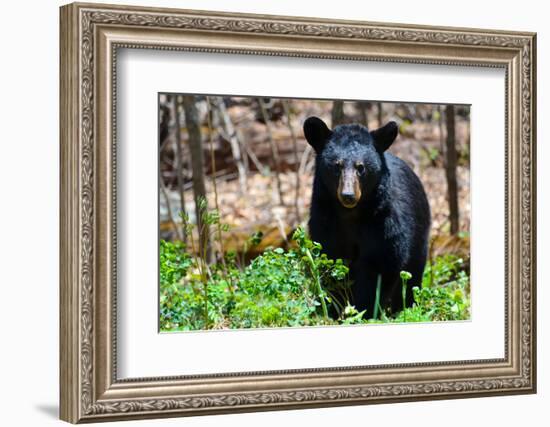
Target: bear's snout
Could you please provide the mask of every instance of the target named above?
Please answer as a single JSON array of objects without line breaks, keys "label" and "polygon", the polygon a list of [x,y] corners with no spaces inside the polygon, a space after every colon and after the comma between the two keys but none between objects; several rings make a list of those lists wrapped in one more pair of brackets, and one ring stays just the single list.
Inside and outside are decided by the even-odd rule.
[{"label": "bear's snout", "polygon": [[341,196],[341,198],[344,204],[347,205],[352,205],[356,203],[355,194],[351,193],[342,193]]},{"label": "bear's snout", "polygon": [[361,189],[359,181],[356,174],[354,170],[350,168],[351,169],[344,169],[340,177],[337,196],[341,204],[345,207],[349,209],[354,208],[360,200],[361,196]]}]

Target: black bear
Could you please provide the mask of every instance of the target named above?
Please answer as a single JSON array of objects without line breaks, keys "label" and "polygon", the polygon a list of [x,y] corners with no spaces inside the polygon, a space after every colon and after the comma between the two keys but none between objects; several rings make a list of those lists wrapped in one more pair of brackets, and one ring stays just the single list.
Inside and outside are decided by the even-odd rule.
[{"label": "black bear", "polygon": [[403,302],[400,272],[406,271],[412,274],[406,292],[406,306],[413,305],[412,287],[420,286],[427,256],[431,218],[429,205],[421,181],[404,161],[386,151],[398,136],[398,127],[394,121],[372,132],[360,124],[338,125],[331,131],[322,120],[316,117],[309,117],[304,123],[304,136],[316,152],[315,172],[310,212],[309,229],[312,240],[319,242],[329,258],[347,260],[349,264],[353,303],[359,311],[365,310],[365,317],[373,316],[378,277],[381,276],[380,297],[380,307],[396,312],[401,310]]}]

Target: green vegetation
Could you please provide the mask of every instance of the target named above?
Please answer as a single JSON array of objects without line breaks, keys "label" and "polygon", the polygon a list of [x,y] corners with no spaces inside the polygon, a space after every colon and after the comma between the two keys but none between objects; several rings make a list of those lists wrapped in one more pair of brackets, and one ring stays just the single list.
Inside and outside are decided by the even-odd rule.
[{"label": "green vegetation", "polygon": [[[201,256],[193,256],[194,250],[190,250],[181,242],[160,241],[160,326],[162,331],[182,331],[207,329],[276,327],[401,322],[420,322],[468,319],[470,306],[469,295],[469,278],[462,259],[452,255],[438,257],[428,264],[425,270],[422,289],[414,288],[414,305],[392,316],[380,309],[377,296],[373,319],[367,319],[349,303],[351,283],[348,279],[348,269],[342,260],[330,260],[321,251],[321,245],[310,240],[302,228],[298,228],[292,236],[293,244],[287,251],[281,248],[270,248],[255,258],[247,265],[233,253],[226,253],[224,259],[214,263],[206,263],[206,250],[200,251]],[[219,216],[214,212],[204,212],[207,224],[213,229],[212,236],[215,241],[227,228],[219,224]],[[247,241],[247,248],[257,245],[261,239],[261,235],[256,234]],[[402,272],[401,277],[404,289],[410,277],[409,272]],[[189,236],[193,227],[188,226]]]}]

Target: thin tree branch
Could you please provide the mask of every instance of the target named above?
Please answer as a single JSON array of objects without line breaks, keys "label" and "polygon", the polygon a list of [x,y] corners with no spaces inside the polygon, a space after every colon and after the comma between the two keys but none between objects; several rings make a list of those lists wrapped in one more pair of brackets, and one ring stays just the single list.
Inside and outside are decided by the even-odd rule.
[{"label": "thin tree branch", "polygon": [[268,139],[270,145],[274,163],[275,175],[277,188],[279,199],[280,205],[285,205],[282,189],[282,185],[280,177],[280,162],[278,149],[274,140],[272,130],[270,124],[268,115],[264,100],[258,97],[258,102],[260,107],[261,113],[266,126]]},{"label": "thin tree branch", "polygon": [[247,177],[246,170],[241,153],[240,146],[235,129],[225,105],[222,97],[214,97],[213,102],[217,109],[221,117],[222,125],[231,147],[233,157],[235,161],[239,175],[239,182],[241,193],[245,194],[247,187]]},{"label": "thin tree branch", "polygon": [[181,231],[173,217],[172,212],[170,199],[165,185],[163,179],[160,166],[159,169],[159,186],[165,200],[168,213],[168,217],[176,233],[178,240],[183,240],[183,235],[182,237]]},{"label": "thin tree branch", "polygon": [[296,215],[295,223],[299,225],[301,216],[300,215],[299,203],[300,189],[300,184],[299,165],[298,152],[297,139],[294,130],[292,126],[291,118],[291,114],[289,105],[288,100],[283,100],[283,106],[286,118],[287,125],[289,129],[293,146],[294,161],[295,169],[295,195],[294,199],[295,217]]},{"label": "thin tree branch", "polygon": [[[208,96],[206,97],[207,115],[207,120],[209,131],[210,153],[211,158],[212,180],[214,195],[215,208],[218,213],[220,213],[217,185],[216,172],[215,156],[214,152],[213,131],[211,120],[211,115],[210,100]],[[225,253],[223,241],[222,232],[221,222],[217,221],[217,227],[218,241],[220,249],[220,256],[224,272],[226,279],[228,278],[227,269],[225,258]],[[233,292],[233,287],[229,284],[229,289],[232,294]]]},{"label": "thin tree branch", "polygon": [[[177,181],[178,189],[180,200],[180,207],[182,214],[186,214],[184,191],[183,166],[183,159],[181,135],[181,125],[180,114],[178,110],[178,95],[173,95],[173,111],[175,122],[175,131],[176,157]],[[182,231],[183,241],[187,243],[187,234],[184,226],[182,226]]]}]

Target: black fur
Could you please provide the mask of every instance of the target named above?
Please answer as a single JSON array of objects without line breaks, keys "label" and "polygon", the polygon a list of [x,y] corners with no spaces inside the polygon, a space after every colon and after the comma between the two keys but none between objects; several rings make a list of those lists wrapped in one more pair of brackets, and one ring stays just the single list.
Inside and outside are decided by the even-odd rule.
[{"label": "black fur", "polygon": [[[411,306],[413,302],[412,287],[420,286],[427,256],[430,222],[430,209],[422,184],[417,176],[404,161],[385,151],[391,145],[398,133],[397,125],[393,122],[370,133],[366,127],[357,124],[337,126],[332,132],[319,118],[311,117],[304,124],[304,132],[307,140],[314,147],[317,154],[309,226],[311,238],[322,244],[323,250],[331,259],[341,258],[349,261],[350,277],[353,282],[353,303],[359,311],[366,310],[366,316],[372,316],[378,275],[382,278],[380,304],[394,312],[402,310],[402,301],[400,271],[405,270],[412,274],[406,294],[406,305]],[[345,207],[338,198],[338,183],[343,170],[350,167],[354,167],[361,196],[353,208]],[[346,177],[352,173],[347,169]]]}]

